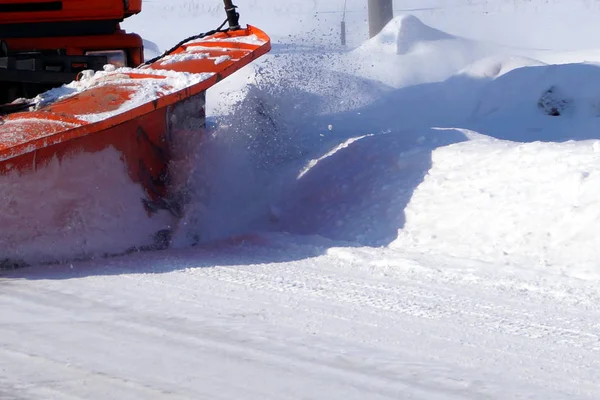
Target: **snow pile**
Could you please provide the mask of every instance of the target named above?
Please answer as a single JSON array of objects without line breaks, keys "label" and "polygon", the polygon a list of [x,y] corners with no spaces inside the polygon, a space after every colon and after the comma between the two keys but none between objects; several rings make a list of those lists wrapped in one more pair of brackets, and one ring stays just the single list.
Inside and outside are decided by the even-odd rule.
[{"label": "snow pile", "polygon": [[448,34],[423,24],[415,15],[400,15],[391,20],[380,33],[367,41],[356,49],[343,61],[344,65],[354,65],[356,73],[367,78],[379,80],[396,87],[425,82],[442,81],[473,62],[491,54],[492,48],[488,45]]},{"label": "snow pile", "polygon": [[382,50],[391,54],[395,54],[404,55],[412,52],[424,54],[433,50],[434,47],[443,45],[459,38],[423,24],[415,15],[408,14],[396,17],[386,25],[380,33],[360,46],[359,50],[363,51]]},{"label": "snow pile", "polygon": [[[233,112],[217,119],[222,124],[211,142],[225,147],[213,147],[204,156],[219,165],[219,174],[208,180],[218,194],[205,212],[215,218],[208,226],[234,224],[214,235],[264,229],[320,236],[355,245],[383,246],[419,252],[433,251],[448,255],[518,265],[540,265],[575,276],[589,276],[597,272],[593,262],[599,255],[595,245],[600,239],[593,229],[600,215],[596,202],[599,141],[543,144],[522,142],[599,138],[596,108],[598,91],[595,64],[551,65],[523,55],[487,55],[489,47],[426,27],[413,17],[398,17],[380,35],[352,53],[314,57],[334,62],[336,72],[320,73],[328,70],[308,55],[277,54],[249,71],[237,82],[243,90],[240,101],[226,96]],[[391,64],[398,72],[426,63],[434,73],[419,77],[430,81],[393,90],[383,85],[377,95],[365,95],[353,70],[357,62],[365,65],[384,53],[389,58],[373,65],[372,71],[393,86],[400,75],[388,72]],[[433,57],[447,57],[458,42],[467,56],[451,67],[431,61]],[[354,97],[363,100],[342,108],[337,94],[353,84]],[[373,81],[363,80],[364,87],[374,87]],[[434,78],[447,74],[451,76],[439,82]],[[226,218],[235,209],[238,219]],[[336,62],[352,60],[342,68]],[[517,143],[495,139],[508,137]],[[224,104],[212,112],[226,110]]]},{"label": "snow pile", "polygon": [[277,203],[280,213],[276,225],[277,229],[298,234],[317,234],[331,239],[369,246],[387,246],[396,238],[398,229],[405,223],[404,209],[410,201],[413,189],[419,185],[431,167],[430,153],[432,149],[465,140],[465,136],[460,132],[425,130],[377,133],[346,140],[318,159],[311,160],[303,166],[292,186]]},{"label": "snow pile", "polygon": [[533,266],[553,266],[567,274],[579,276],[598,275],[597,262],[600,256],[598,228],[600,217],[600,140],[564,143],[535,143],[523,144],[494,140],[467,132],[474,140],[435,150],[432,156],[432,168],[416,190],[406,210],[406,224],[392,247],[439,253],[488,261]]},{"label": "snow pile", "polygon": [[68,260],[121,253],[135,247],[154,245],[154,234],[169,227],[171,216],[163,212],[148,216],[142,202],[145,195],[141,187],[132,182],[118,151],[110,147],[102,151],[66,157],[59,162],[54,159],[34,173],[23,173],[13,172],[0,178],[0,227],[0,265],[4,262],[31,263]]},{"label": "snow pile", "polygon": [[600,64],[590,64],[578,63],[559,65],[541,65],[515,69],[499,77],[487,86],[481,95],[481,102],[477,111],[478,115],[485,116],[494,114],[521,118],[536,115],[536,109],[540,109],[545,114],[557,116],[562,115],[574,117],[596,117],[600,115]]}]

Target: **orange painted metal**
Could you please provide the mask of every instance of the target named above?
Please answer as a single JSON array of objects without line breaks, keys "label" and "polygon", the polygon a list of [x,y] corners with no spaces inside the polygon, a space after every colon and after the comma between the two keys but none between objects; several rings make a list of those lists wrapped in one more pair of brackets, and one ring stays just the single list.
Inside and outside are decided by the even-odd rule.
[{"label": "orange painted metal", "polygon": [[0,24],[5,24],[9,23],[13,24],[28,23],[82,21],[105,20],[112,20],[119,21],[129,16],[141,12],[142,0],[129,0],[129,4],[126,9],[124,0],[63,0],[59,1],[53,0],[0,0],[0,5],[29,5],[33,3],[39,4],[48,3],[60,3],[60,10],[32,11],[21,11],[0,13]]},{"label": "orange painted metal", "polygon": [[[270,38],[256,27],[249,26],[242,30],[220,33],[183,45],[167,58],[138,69],[123,69],[102,73],[102,79],[92,80],[86,88],[34,111],[11,114],[0,119],[0,176],[14,170],[24,173],[35,171],[54,158],[62,159],[72,154],[101,151],[110,145],[120,151],[132,180],[142,184],[151,203],[167,198],[165,174],[170,158],[170,145],[178,130],[186,129],[183,118],[192,108],[193,118],[204,119],[204,92],[212,86],[270,50]],[[189,84],[182,85],[177,80],[182,76],[189,78]],[[149,89],[140,102],[136,96]],[[176,74],[169,71],[179,71],[187,74]]]},{"label": "orange painted metal", "polygon": [[[120,29],[118,22],[142,11],[142,0],[78,0],[63,0],[58,2],[54,0],[0,0],[0,5],[21,5],[61,3],[61,10],[40,11],[0,12],[0,39],[6,43],[11,52],[50,51],[55,52],[59,50],[70,56],[82,56],[87,51],[116,50],[125,50],[128,58],[128,66],[134,67],[143,63],[143,39],[136,34],[128,33]],[[16,25],[21,24],[25,25],[30,24],[33,31],[36,24],[45,23],[67,23],[71,22],[82,23],[94,21],[112,21],[113,26],[110,33],[94,35],[83,35],[73,34],[66,36],[53,36],[32,35],[35,37],[2,37],[2,25],[7,24]]]}]

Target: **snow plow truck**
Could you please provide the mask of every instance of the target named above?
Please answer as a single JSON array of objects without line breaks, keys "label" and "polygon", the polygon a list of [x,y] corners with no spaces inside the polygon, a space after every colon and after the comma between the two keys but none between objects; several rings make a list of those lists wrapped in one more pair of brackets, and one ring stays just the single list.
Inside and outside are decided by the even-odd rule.
[{"label": "snow plow truck", "polygon": [[[270,39],[264,32],[252,26],[240,26],[236,7],[231,0],[223,0],[226,19],[220,27],[185,39],[154,59],[144,61],[143,42],[141,36],[121,30],[120,22],[142,11],[142,0],[0,0],[0,199],[5,205],[20,199],[3,196],[1,179],[11,176],[25,177],[42,171],[51,162],[63,163],[71,157],[96,153],[108,148],[118,151],[130,180],[142,189],[140,201],[148,215],[166,211],[175,221],[181,217],[183,196],[171,185],[173,178],[170,169],[179,135],[185,136],[185,140],[200,140],[205,125],[205,92],[212,86],[269,51]],[[162,231],[154,240],[157,246],[168,246],[169,234]],[[6,229],[22,230],[22,226],[2,227],[5,233],[0,239],[10,237]]]}]

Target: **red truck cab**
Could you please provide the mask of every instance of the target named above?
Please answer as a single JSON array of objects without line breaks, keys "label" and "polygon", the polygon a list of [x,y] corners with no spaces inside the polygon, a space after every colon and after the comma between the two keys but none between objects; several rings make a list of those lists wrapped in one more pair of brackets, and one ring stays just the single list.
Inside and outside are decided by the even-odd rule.
[{"label": "red truck cab", "polygon": [[143,41],[138,35],[124,32],[119,25],[124,19],[140,12],[142,7],[142,0],[0,0],[0,104],[10,102],[20,97],[32,97],[48,89],[71,81],[84,69],[100,70],[106,64],[135,67],[143,62]]}]

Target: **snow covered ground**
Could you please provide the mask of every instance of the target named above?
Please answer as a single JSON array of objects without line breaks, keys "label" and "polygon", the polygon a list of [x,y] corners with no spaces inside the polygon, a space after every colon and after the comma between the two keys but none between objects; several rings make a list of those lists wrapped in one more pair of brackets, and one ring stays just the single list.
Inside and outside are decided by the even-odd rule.
[{"label": "snow covered ground", "polygon": [[[165,251],[6,271],[0,277],[0,399],[195,399],[199,398],[456,399],[596,399],[600,397],[600,233],[600,56],[599,33],[600,1],[462,0],[395,1],[396,17],[379,36],[367,41],[365,1],[347,0],[348,48],[338,45],[343,1],[238,1],[243,20],[272,34],[273,52],[208,92],[210,132],[194,155],[198,197],[191,204],[176,236],[175,248]],[[125,23],[127,29],[141,32],[153,53],[202,28],[211,29],[223,20],[217,0],[147,0],[145,13]]]},{"label": "snow covered ground", "polygon": [[359,399],[593,399],[598,397],[598,290],[564,279],[560,288],[533,278],[528,282],[484,263],[462,260],[451,263],[440,257],[412,258],[396,250],[336,247],[333,243],[313,238],[291,238],[284,235],[246,237],[246,244],[223,243],[202,249],[133,256],[116,260],[17,271],[2,283],[2,345],[0,349],[0,398],[6,399],[140,399],[244,398],[249,399],[312,398]]}]

